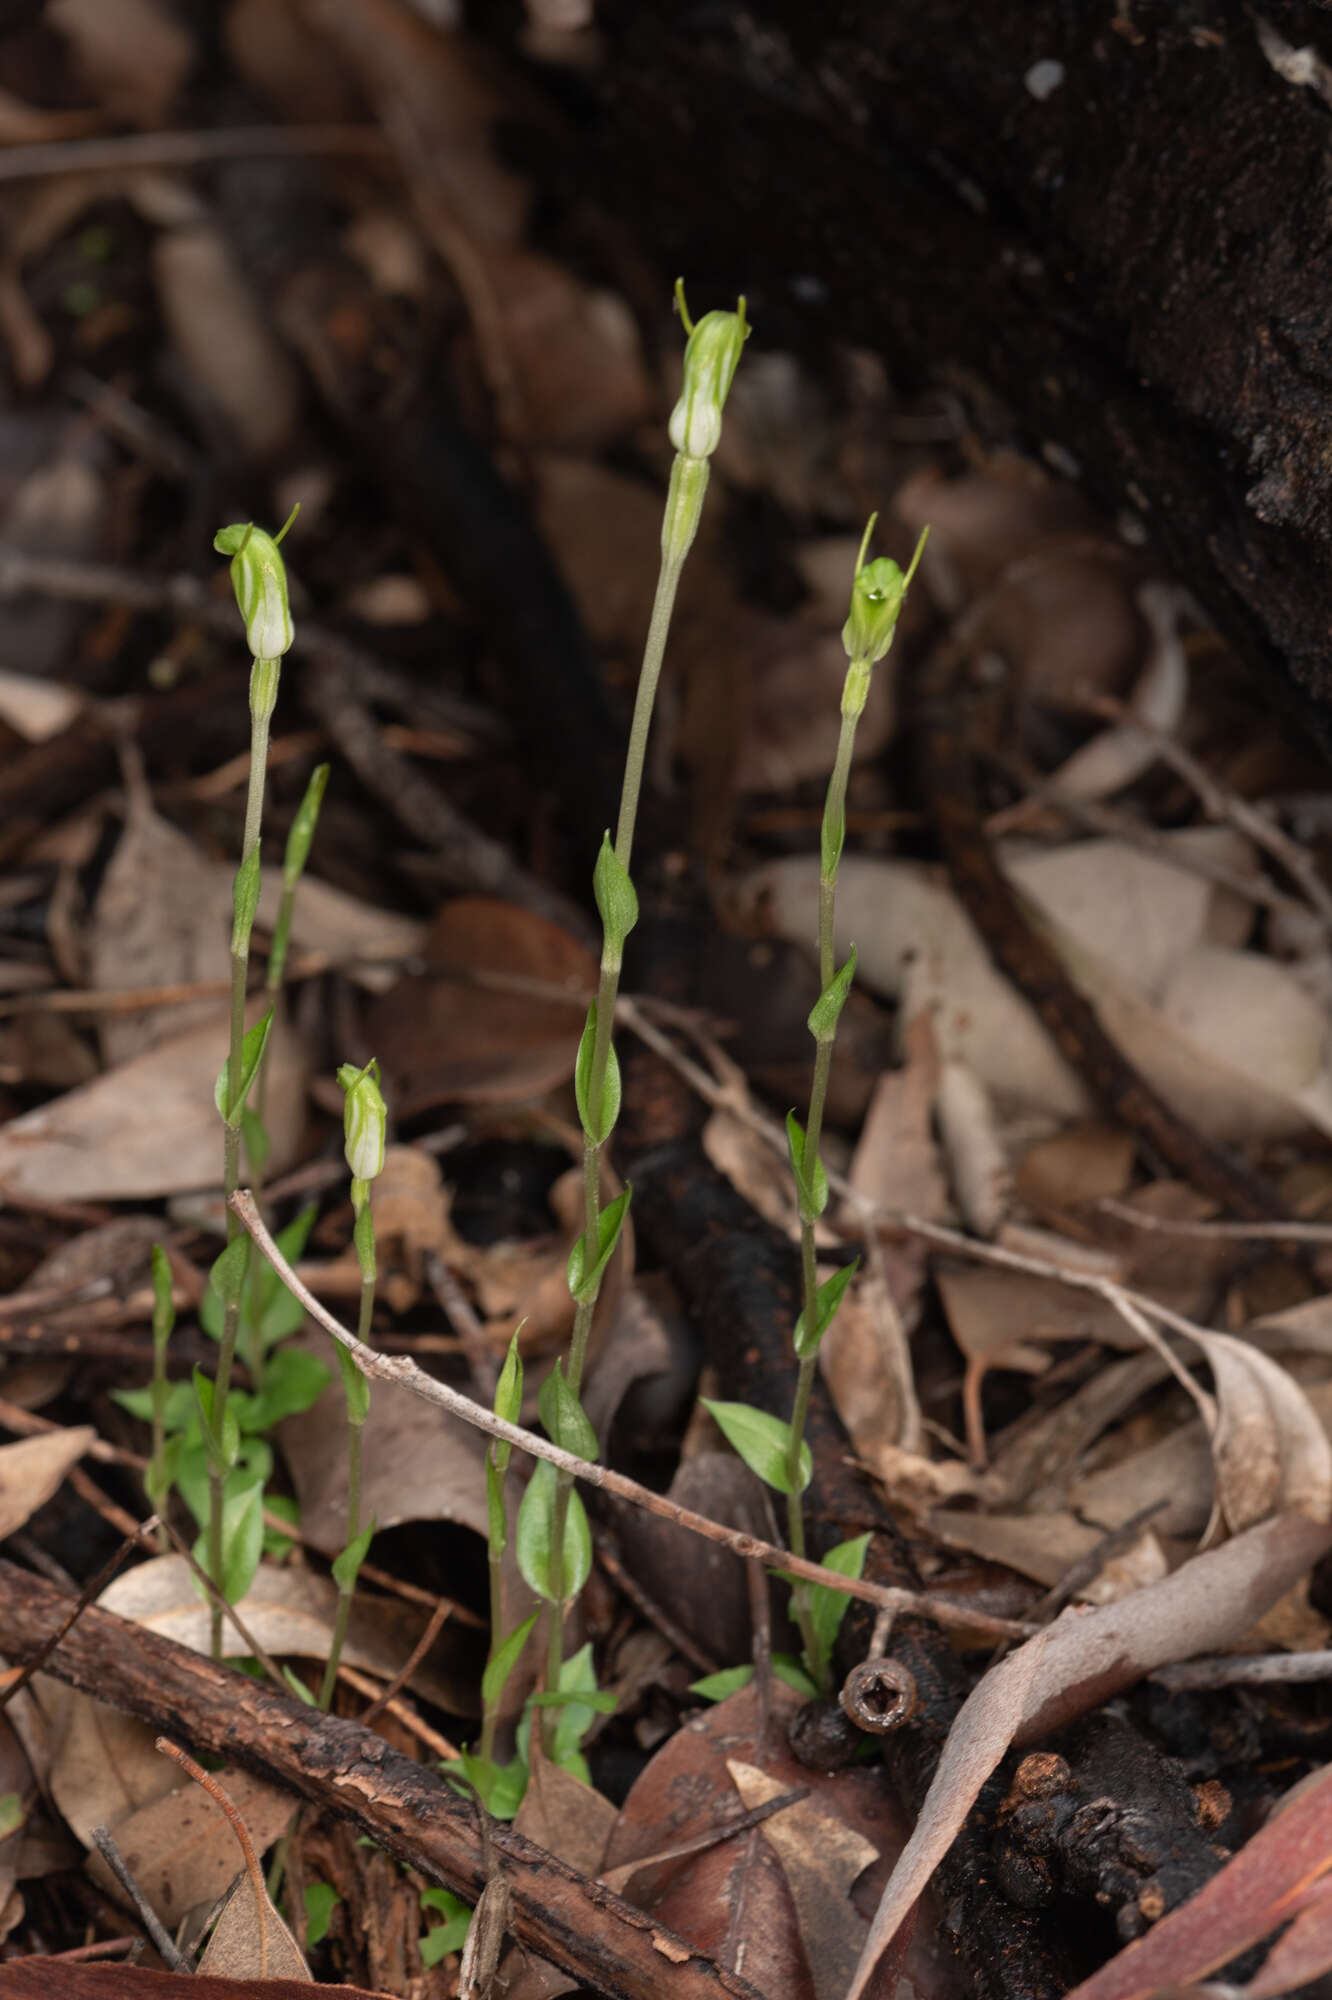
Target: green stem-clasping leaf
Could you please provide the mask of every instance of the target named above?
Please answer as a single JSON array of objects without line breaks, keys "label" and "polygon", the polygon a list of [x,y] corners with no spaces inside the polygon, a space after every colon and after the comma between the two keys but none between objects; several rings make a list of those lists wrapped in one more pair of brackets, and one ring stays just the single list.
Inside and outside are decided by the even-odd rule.
[{"label": "green stem-clasping leaf", "polygon": [[[238,1603],[245,1597],[254,1580],[262,1555],[263,1531],[263,1474],[247,1470],[229,1477],[223,1491],[222,1516],[222,1577],[216,1580],[227,1603]],[[200,1535],[195,1551],[196,1559],[207,1568],[207,1530]]]},{"label": "green stem-clasping leaf", "polygon": [[557,1481],[555,1467],[547,1460],[538,1461],[519,1506],[515,1542],[519,1569],[528,1586],[548,1602],[560,1602],[578,1595],[591,1572],[592,1544],[586,1512],[576,1489],[568,1492],[565,1519],[561,1588],[553,1587],[552,1562]]},{"label": "green stem-clasping leaf", "polygon": [[621,1194],[602,1211],[598,1218],[598,1241],[595,1259],[589,1266],[587,1235],[582,1235],[576,1240],[569,1254],[567,1270],[568,1288],[576,1304],[587,1304],[596,1300],[605,1269],[615,1249],[631,1199],[631,1189],[627,1186]]},{"label": "green stem-clasping leaf", "polygon": [[260,853],[257,844],[243,859],[236,871],[233,882],[233,929],[230,950],[233,957],[243,956],[247,952],[260,897],[261,883]]},{"label": "green stem-clasping leaf", "polygon": [[[703,1398],[703,1404],[737,1453],[765,1484],[784,1494],[792,1492],[787,1470],[791,1433],[790,1423],[741,1403],[718,1402]],[[812,1478],[812,1459],[808,1445],[801,1441],[799,1490],[803,1491]]]},{"label": "green stem-clasping leaf", "polygon": [[613,1044],[609,1046],[598,1117],[594,1128],[590,1112],[591,1080],[596,1038],[597,1006],[592,1002],[578,1050],[575,1068],[575,1094],[581,1126],[588,1139],[595,1145],[603,1144],[613,1129],[619,1114],[621,1095],[620,1069]]},{"label": "green stem-clasping leaf", "polygon": [[349,1596],[354,1592],[358,1575],[367,1554],[376,1529],[376,1524],[373,1516],[370,1523],[354,1538],[346,1546],[333,1561],[331,1566],[332,1576],[340,1592]]},{"label": "green stem-clasping leaf", "polygon": [[817,1043],[832,1043],[835,1039],[838,1022],[850,990],[856,967],[856,949],[852,946],[848,959],[819,997],[808,1017],[808,1027]]},{"label": "green stem-clasping leaf", "polygon": [[508,1540],[507,1521],[503,1497],[504,1474],[496,1465],[492,1456],[488,1453],[485,1465],[489,1556],[496,1560],[505,1554]]},{"label": "green stem-clasping leaf", "polygon": [[796,1187],[802,1219],[816,1220],[823,1213],[828,1201],[828,1186],[826,1172],[820,1159],[816,1156],[813,1162],[811,1175],[807,1180],[805,1168],[806,1133],[793,1111],[787,1114],[786,1125],[789,1158]]},{"label": "green stem-clasping leaf", "polygon": [[[811,1664],[817,1678],[821,1678],[831,1657],[837,1635],[851,1601],[845,1593],[821,1585],[805,1584],[817,1658]],[[872,1534],[867,1532],[834,1546],[822,1559],[822,1566],[844,1577],[858,1579],[862,1574]]]},{"label": "green stem-clasping leaf", "polygon": [[354,1426],[363,1426],[367,1418],[370,1401],[370,1383],[347,1350],[339,1345],[337,1349],[337,1354],[345,1401],[347,1421]]},{"label": "green stem-clasping leaf", "polygon": [[806,1316],[803,1308],[797,1319],[793,1335],[795,1353],[799,1359],[807,1359],[817,1353],[826,1332],[836,1314],[846,1290],[859,1265],[860,1260],[858,1256],[817,1287],[815,1324],[812,1335],[806,1330]]},{"label": "green stem-clasping leaf", "polygon": [[487,1709],[492,1708],[498,1703],[508,1679],[541,1613],[537,1611],[533,1613],[511,1632],[496,1649],[487,1663],[482,1680],[482,1702]]},{"label": "green stem-clasping leaf", "polygon": [[[516,1329],[511,1339],[496,1385],[493,1406],[495,1417],[513,1424],[520,1422],[523,1391],[524,1369],[518,1343],[520,1329]],[[507,1440],[493,1439],[489,1448],[489,1461],[500,1478],[507,1472],[512,1447]]]},{"label": "green stem-clasping leaf", "polygon": [[274,1020],[274,1014],[271,1008],[256,1025],[245,1033],[242,1044],[240,1088],[232,1091],[229,1058],[224,1062],[215,1087],[215,1101],[219,1112],[228,1126],[239,1127],[242,1111],[261,1061]]},{"label": "green stem-clasping leaf", "polygon": [[237,1415],[229,1397],[221,1415],[220,1433],[215,1439],[213,1428],[214,1382],[196,1366],[192,1376],[195,1395],[202,1420],[204,1436],[208,1444],[210,1460],[214,1460],[219,1470],[228,1470],[235,1465],[239,1455],[241,1434]]},{"label": "green stem-clasping leaf", "polygon": [[564,1375],[562,1361],[558,1359],[541,1387],[538,1397],[539,1414],[548,1434],[554,1443],[579,1458],[594,1461],[599,1457],[599,1445],[595,1430]]},{"label": "green stem-clasping leaf", "polygon": [[617,966],[622,958],[625,940],[638,921],[638,900],[629,874],[616,855],[608,831],[604,836],[594,871],[594,896],[602,921],[605,946],[609,956]]},{"label": "green stem-clasping leaf", "polygon": [[152,1281],[154,1298],[152,1324],[154,1349],[164,1350],[174,1329],[175,1317],[172,1270],[166,1251],[161,1244],[154,1244],[151,1255]]}]

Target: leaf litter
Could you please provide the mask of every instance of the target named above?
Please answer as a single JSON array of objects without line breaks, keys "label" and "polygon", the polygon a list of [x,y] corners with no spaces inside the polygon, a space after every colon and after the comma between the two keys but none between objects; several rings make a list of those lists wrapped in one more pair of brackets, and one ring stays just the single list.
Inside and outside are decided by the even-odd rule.
[{"label": "leaf litter", "polygon": [[[1136,1182],[1133,1140],[1108,1123],[1029,1005],[995,974],[940,871],[895,851],[881,753],[896,757],[905,726],[893,672],[880,675],[859,755],[839,917],[861,952],[861,1071],[840,1056],[831,1145],[845,1174],[820,1249],[870,1237],[821,1367],[855,1451],[945,1579],[967,1549],[1080,1603],[975,1682],[913,1834],[870,1768],[815,1783],[743,1694],[700,1710],[678,1641],[738,1666],[755,1640],[742,1563],[643,1516],[616,1526],[625,1600],[600,1577],[583,1615],[609,1659],[636,1619],[657,1620],[614,1744],[641,1770],[623,1809],[536,1755],[522,1826],[592,1876],[649,1861],[632,1893],[772,1995],[834,2000],[895,1930],[1000,1758],[1170,1658],[1251,1640],[1258,1615],[1289,1620],[1332,1504],[1326,1276],[1268,1259],[1277,1309],[1253,1309],[1242,1247],[1169,1233],[1212,1218],[1188,1189]],[[990,637],[1025,682],[1012,751],[1023,774],[990,814],[1005,866],[1116,1038],[1197,1130],[1292,1162],[1331,1130],[1324,919],[1296,920],[1291,885],[1251,827],[1204,825],[1161,751],[1160,732],[1205,739],[1215,717],[1189,605],[1139,557],[1129,565],[1077,494],[972,439],[966,475],[900,465],[892,535],[931,523],[926,575],[944,618],[1041,552]],[[373,292],[447,326],[464,398],[491,397],[497,432],[520,451],[551,546],[613,677],[628,678],[646,617],[660,511],[652,478],[663,393],[623,282],[568,269],[524,235],[537,184],[492,129],[516,102],[465,40],[386,0],[284,5],[226,9],[227,61],[292,124],[361,118],[368,96],[405,182],[338,170],[345,236]],[[808,794],[826,773],[835,721],[837,597],[856,543],[843,480],[853,445],[795,357],[765,353],[738,394],[717,483],[782,511],[804,602],[778,617],[737,590],[723,532],[710,524],[685,588],[655,779],[691,786],[690,835],[758,979],[729,976],[697,1041],[717,1080],[708,1155],[782,1232],[792,1230],[791,1190],[755,1122],[800,1092],[807,1006],[795,968],[813,936]],[[432,1307],[431,1259],[442,1261],[496,1356],[519,1320],[527,1360],[543,1364],[567,1334],[562,1264],[578,1227],[578,1186],[548,1175],[517,1232],[473,1242],[454,1213],[476,1141],[557,1154],[573,1114],[568,1078],[596,965],[583,940],[514,904],[463,896],[436,907],[364,801],[341,803],[327,860],[298,904],[293,948],[339,973],[340,1026],[381,1056],[399,1119],[461,1121],[459,1173],[414,1142],[396,1147],[375,1207],[385,1268],[377,1333],[457,1363]],[[96,1264],[114,1255],[72,1205],[173,1201],[217,1186],[216,1035],[190,1025],[205,997],[118,1013],[124,988],[205,986],[227,967],[226,807],[176,782],[211,759],[195,744],[153,768],[108,862],[86,842],[35,964],[14,947],[5,993],[86,975],[101,999],[60,1053],[15,1036],[0,1154],[9,1218],[48,1212]],[[311,387],[210,183],[155,174],[42,190],[8,221],[0,324],[19,380],[46,382],[66,336],[47,308],[64,258],[79,256],[80,353],[108,362],[150,297],[172,398],[132,366],[137,427],[55,446],[6,516],[6,538],[35,558],[147,548],[141,492],[185,428],[235,468],[307,452]],[[1247,1990],[1255,1998],[1325,1968],[1327,1905],[1302,1857],[1298,1799],[1251,1840],[1199,1898],[1077,1990],[1091,2000],[1207,1978],[1239,1948],[1295,1918]],[[163,1911],[213,1899],[227,1864],[132,1723],[41,1678],[53,1796],[84,1840],[96,1814],[117,1825]],[[670,1331],[679,1300],[648,1308],[626,1260],[603,1318],[602,1428],[656,1382],[683,1413],[633,1431],[675,1497],[771,1537],[767,1500],[694,1430],[679,1453],[697,1366]],[[92,111],[18,116],[164,124],[201,52],[171,10],[141,0],[49,9]],[[485,1536],[483,1445],[405,1393],[377,1383],[366,1431],[366,1504],[382,1527],[441,1520]],[[379,600],[411,603],[392,643],[436,648],[456,588],[413,537],[339,538],[339,469],[307,467],[312,592],[362,615]],[[49,677],[14,693],[14,730],[67,752],[131,618],[37,598],[12,656]],[[105,1426],[104,1381],[50,1373],[62,1429],[0,1448],[5,1534],[39,1534],[39,1511]],[[240,1612],[267,1653],[309,1661],[327,1655],[335,1592],[291,1555],[263,1562]],[[1194,1322],[1151,1355],[1112,1294],[952,1258],[892,1224],[893,1210],[1147,1294]],[[345,1539],[346,1469],[328,1395],[278,1440],[308,1547],[335,1555]],[[305,1088],[327,1040],[311,986],[282,1030],[270,1175],[318,1167],[322,1107]],[[202,1648],[209,1616],[178,1556],[134,1567],[102,1597],[152,1629]],[[97,233],[117,202],[147,239],[141,296],[97,302]],[[391,1682],[423,1629],[378,1602],[352,1629],[347,1662]],[[475,1709],[475,1665],[445,1637],[409,1682],[444,1717]],[[214,1935],[213,1960],[252,1980],[270,1916],[247,1890]],[[807,1785],[812,1795],[713,1849],[662,1861],[687,1833]],[[358,1285],[345,1227],[328,1213],[302,1273],[330,1298]],[[559,869],[542,805],[514,812],[499,788],[493,809],[535,873]],[[903,1977],[920,1994],[957,1990],[932,1921],[919,1923]],[[152,638],[165,681],[207,656],[200,625],[174,612]],[[227,1775],[258,1843],[286,1823],[283,1797]],[[339,322],[338,340],[373,347],[366,303]],[[1140,1235],[1098,1205],[1108,1197],[1161,1227]],[[59,1281],[32,1253],[15,1284]],[[766,1696],[779,1722],[797,1702],[780,1684]],[[784,1010],[791,1035],[758,1036]],[[76,1318],[47,1323],[77,1346]]]}]

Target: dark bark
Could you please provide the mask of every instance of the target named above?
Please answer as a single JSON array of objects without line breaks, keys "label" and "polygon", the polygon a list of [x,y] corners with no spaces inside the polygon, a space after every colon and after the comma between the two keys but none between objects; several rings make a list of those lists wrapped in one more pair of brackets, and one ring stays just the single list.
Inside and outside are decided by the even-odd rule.
[{"label": "dark bark", "polygon": [[[291,1698],[99,1609],[89,1609],[43,1663],[44,1671],[148,1723],[180,1742],[224,1756],[346,1818],[403,1861],[474,1903],[488,1879],[477,1810],[434,1771],[417,1765],[353,1722],[324,1716]],[[753,1988],[602,1887],[500,1823],[491,1823],[491,1844],[511,1887],[514,1934],[526,1947],[612,2000],[759,2000]],[[42,1651],[69,1612],[68,1596],[6,1561],[0,1561],[0,1637],[6,1657],[21,1664]]]},{"label": "dark bark", "polygon": [[[1332,337],[1326,278],[1332,217],[1329,109],[1317,92],[1285,80],[1262,50],[1256,13],[1236,0],[1127,0],[1117,9],[1043,0],[1019,8],[946,0],[922,9],[899,0],[758,0],[744,7],[619,0],[598,13],[612,40],[603,181],[666,269],[690,272],[699,301],[748,290],[759,341],[834,337],[880,349],[905,376],[961,375],[997,391],[1033,443],[1072,453],[1100,500],[1139,512],[1165,562],[1192,586],[1230,640],[1267,680],[1299,689],[1326,746],[1332,739]],[[1327,11],[1277,2],[1261,11],[1291,44],[1332,37]]]}]

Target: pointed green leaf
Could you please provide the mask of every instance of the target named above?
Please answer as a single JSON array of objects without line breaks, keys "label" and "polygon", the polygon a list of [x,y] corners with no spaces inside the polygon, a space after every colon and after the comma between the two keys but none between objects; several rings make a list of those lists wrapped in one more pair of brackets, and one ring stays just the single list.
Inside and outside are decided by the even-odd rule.
[{"label": "pointed green leaf", "polygon": [[231,943],[231,954],[233,958],[243,957],[248,949],[260,895],[261,883],[260,855],[257,845],[242,861],[236,871],[233,882],[233,929]]},{"label": "pointed green leaf", "polygon": [[808,1017],[808,1027],[817,1043],[830,1043],[834,1041],[838,1023],[855,975],[857,956],[854,945],[846,961],[821,994]]},{"label": "pointed green leaf", "polygon": [[[250,1238],[244,1234],[238,1234],[215,1259],[210,1271],[209,1283],[224,1308],[239,1303],[243,1294],[250,1251]],[[219,1323],[219,1338],[222,1329]]]},{"label": "pointed green leaf", "polygon": [[[222,1520],[222,1576],[215,1579],[228,1603],[237,1603],[247,1594],[257,1572],[262,1553],[263,1525],[263,1480],[250,1472],[239,1472],[229,1476],[223,1491]],[[207,1533],[205,1529],[196,1545],[195,1558],[207,1567]]]},{"label": "pointed green leaf", "polygon": [[711,1701],[720,1702],[747,1686],[754,1676],[754,1668],[751,1663],[714,1672],[689,1685],[689,1692]]},{"label": "pointed green leaf", "polygon": [[794,1655],[775,1652],[772,1656],[772,1666],[775,1676],[806,1698],[817,1698],[822,1691]]},{"label": "pointed green leaf", "polygon": [[[838,1632],[851,1601],[847,1595],[820,1585],[805,1584],[818,1657],[814,1663],[817,1674],[821,1676],[831,1656]],[[833,1547],[822,1560],[822,1566],[848,1578],[860,1578],[872,1536],[866,1532]]]},{"label": "pointed green leaf", "polygon": [[617,963],[622,957],[625,940],[638,921],[638,901],[630,876],[617,857],[607,831],[594,868],[594,893],[597,907],[602,920],[605,943],[609,954]]},{"label": "pointed green leaf", "polygon": [[339,1345],[337,1349],[337,1356],[344,1394],[346,1413],[349,1424],[360,1426],[366,1422],[370,1404],[370,1383],[346,1349]]},{"label": "pointed green leaf", "polygon": [[215,1087],[215,1102],[226,1123],[234,1128],[239,1126],[242,1111],[264,1052],[273,1023],[274,1015],[271,1007],[258,1023],[245,1034],[242,1044],[240,1088],[233,1092],[229,1076],[230,1060],[224,1062]]},{"label": "pointed green leaf", "polygon": [[240,1398],[238,1414],[242,1430],[248,1434],[269,1432],[288,1417],[301,1414],[311,1408],[333,1378],[331,1370],[318,1356],[298,1347],[286,1347],[271,1356],[265,1369],[262,1389],[258,1394]]},{"label": "pointed green leaf", "polygon": [[154,1348],[160,1350],[165,1348],[174,1327],[175,1319],[172,1270],[165,1250],[161,1244],[154,1244],[151,1257],[154,1300],[152,1325]]},{"label": "pointed green leaf", "polygon": [[349,1593],[354,1591],[360,1569],[365,1559],[375,1532],[374,1518],[334,1559],[331,1566],[332,1576],[340,1591]]},{"label": "pointed green leaf", "polygon": [[557,1360],[540,1389],[538,1403],[541,1420],[553,1442],[579,1458],[594,1461],[599,1457],[599,1445],[595,1430],[564,1376],[562,1360]]},{"label": "pointed green leaf", "polygon": [[595,1050],[597,1007],[594,1001],[590,1007],[578,1052],[575,1069],[575,1092],[581,1127],[593,1144],[601,1144],[609,1137],[618,1117],[621,1099],[621,1082],[618,1060],[612,1043],[609,1048],[598,1122],[594,1130],[590,1115],[591,1075]]},{"label": "pointed green leaf", "polygon": [[488,1534],[488,1549],[492,1557],[501,1557],[505,1553],[508,1540],[507,1519],[503,1496],[504,1477],[488,1453],[485,1464]]},{"label": "pointed green leaf", "polygon": [[591,1537],[585,1511],[577,1491],[569,1491],[564,1531],[562,1576],[553,1578],[554,1516],[557,1479],[555,1469],[547,1460],[538,1461],[519,1507],[515,1540],[519,1571],[530,1587],[549,1602],[564,1601],[577,1595],[590,1574],[592,1555]]},{"label": "pointed green leaf", "polygon": [[[520,1421],[523,1391],[524,1369],[518,1343],[519,1331],[514,1331],[496,1385],[493,1408],[496,1417],[515,1424]],[[507,1471],[512,1447],[506,1440],[492,1440],[488,1456],[501,1477]]]},{"label": "pointed green leaf", "polygon": [[[773,1415],[733,1402],[718,1402],[703,1398],[703,1403],[733,1448],[764,1483],[783,1493],[791,1493],[786,1461],[790,1446],[790,1425]],[[800,1468],[799,1490],[803,1491],[812,1478],[812,1460],[808,1445],[801,1441],[799,1462]]]},{"label": "pointed green leaf", "polygon": [[327,1934],[333,1910],[340,1900],[337,1890],[329,1882],[315,1881],[304,1885],[303,1897],[306,1919],[306,1946],[312,1948],[321,1943]]},{"label": "pointed green leaf", "polygon": [[631,1198],[631,1188],[627,1186],[598,1216],[598,1243],[595,1259],[589,1266],[587,1234],[578,1238],[570,1251],[567,1268],[567,1280],[570,1293],[577,1303],[588,1304],[596,1300],[606,1267],[616,1247]]},{"label": "pointed green leaf", "polygon": [[816,1320],[812,1337],[807,1333],[804,1310],[798,1315],[794,1331],[794,1349],[798,1358],[806,1359],[817,1353],[823,1338],[839,1307],[844,1294],[861,1261],[857,1257],[816,1288]]},{"label": "pointed green leaf", "polygon": [[269,1134],[262,1120],[248,1106],[242,1109],[240,1120],[243,1146],[253,1174],[257,1179],[262,1180],[267,1164],[270,1148]]},{"label": "pointed green leaf", "polygon": [[802,1220],[815,1221],[825,1211],[828,1199],[827,1173],[818,1157],[813,1160],[811,1176],[806,1176],[806,1132],[793,1112],[789,1112],[786,1121],[788,1152],[797,1191],[799,1209]]},{"label": "pointed green leaf", "polygon": [[540,1615],[538,1611],[533,1613],[511,1632],[496,1649],[488,1661],[482,1679],[482,1702],[487,1709],[493,1708],[498,1702],[509,1677]]}]

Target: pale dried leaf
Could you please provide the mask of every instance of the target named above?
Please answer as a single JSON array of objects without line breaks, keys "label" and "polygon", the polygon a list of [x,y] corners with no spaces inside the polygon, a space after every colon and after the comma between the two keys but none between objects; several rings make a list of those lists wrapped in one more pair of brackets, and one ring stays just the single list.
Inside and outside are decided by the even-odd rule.
[{"label": "pale dried leaf", "polygon": [[929,1011],[915,1011],[907,1017],[902,1035],[904,1060],[900,1068],[885,1072],[876,1084],[849,1170],[849,1179],[856,1195],[890,1209],[899,1209],[934,1220],[947,1214],[947,1192],[933,1131],[932,1118],[939,1077],[939,1053]]},{"label": "pale dried leaf", "polygon": [[303,401],[298,377],[284,347],[278,341],[218,228],[208,220],[164,231],[154,242],[153,265],[159,299],[170,340],[192,379],[215,412],[225,434],[244,457],[263,459],[275,456],[296,432]]},{"label": "pale dried leaf", "polygon": [[313,1985],[313,1979],[293,1935],[271,1901],[261,1877],[257,1882],[247,1873],[242,1876],[215,1927],[198,1965],[198,1974],[241,1980],[286,1979]]},{"label": "pale dried leaf", "polygon": [[[1152,634],[1152,645],[1127,704],[1133,715],[1157,732],[1170,733],[1181,720],[1188,697],[1189,681],[1187,660],[1177,626],[1190,601],[1176,587],[1154,583],[1141,586],[1135,598]],[[1082,799],[1106,798],[1130,785],[1156,762],[1159,752],[1156,743],[1127,719],[1100,732],[1060,765],[1050,778],[1051,787],[1066,796]]]},{"label": "pale dried leaf", "polygon": [[55,1494],[72,1466],[79,1460],[96,1437],[95,1429],[85,1426],[48,1432],[0,1446],[0,1542],[18,1530]]},{"label": "pale dried leaf", "polygon": [[951,1183],[964,1222],[970,1231],[988,1239],[998,1231],[1010,1204],[1012,1178],[1007,1156],[1000,1138],[990,1095],[973,1070],[964,1063],[952,1061],[941,1064],[935,1108]]},{"label": "pale dried leaf", "polygon": [[902,1452],[919,1453],[923,1434],[906,1331],[888,1287],[875,1269],[854,1278],[819,1348],[819,1367],[857,1455],[877,1476],[884,1477],[883,1467]]},{"label": "pale dried leaf", "polygon": [[[90,984],[100,990],[214,981],[228,976],[232,904],[231,883],[195,842],[156,813],[145,795],[136,788],[132,793],[124,830],[105,872],[94,908],[88,943]],[[227,1017],[227,1002],[214,995],[176,1005],[126,1015],[106,1014],[98,1024],[103,1056],[108,1066],[131,1060],[169,1035]]]},{"label": "pale dried leaf", "polygon": [[1218,1423],[1212,1440],[1219,1509],[1231,1530],[1248,1526],[1280,1507],[1298,1509],[1315,1519],[1327,1519],[1332,1510],[1332,1446],[1304,1390],[1277,1362],[1230,1335],[1194,1334],[1213,1371],[1218,1403]]},{"label": "pale dried leaf", "polygon": [[[763,1836],[779,1857],[796,1909],[802,1943],[809,1963],[818,2000],[843,2000],[868,1928],[849,1900],[854,1881],[878,1859],[878,1849],[856,1829],[807,1797],[763,1821]],[[787,1788],[779,1779],[741,1759],[728,1759],[727,1769],[747,1810],[778,1797]]]},{"label": "pale dried leaf", "polygon": [[179,1773],[155,1751],[155,1732],[134,1719],[79,1693],[42,1674],[33,1683],[47,1722],[51,1744],[50,1793],[73,1834],[87,1848],[93,1847],[92,1829],[102,1824],[112,1828],[132,1813],[173,1791]]},{"label": "pale dried leaf", "polygon": [[[336,1588],[328,1578],[313,1572],[263,1562],[238,1610],[252,1636],[272,1655],[320,1660],[328,1657],[336,1611]],[[136,1566],[112,1581],[99,1600],[102,1606],[201,1654],[210,1651],[210,1613],[184,1557],[169,1554]],[[355,1603],[343,1656],[349,1664],[387,1680],[393,1677],[410,1654],[425,1622],[425,1615],[407,1607],[361,1597]],[[468,1678],[440,1666],[437,1651],[413,1673],[412,1686],[443,1708],[466,1713]],[[223,1621],[224,1652],[233,1658],[249,1650],[230,1622]],[[336,1554],[345,1543],[345,1522],[343,1538],[327,1552]],[[338,1427],[345,1455],[345,1426]]]},{"label": "pale dried leaf", "polygon": [[[385,992],[403,962],[419,955],[424,947],[428,927],[419,920],[366,903],[311,874],[303,875],[292,913],[290,940],[294,952],[315,952],[346,973],[364,990]],[[271,933],[282,895],[282,870],[274,866],[261,870],[261,891],[256,922]]]},{"label": "pale dried leaf", "polygon": [[876,1965],[970,1811],[979,1790],[1010,1745],[1040,1740],[1161,1664],[1218,1649],[1240,1637],[1332,1544],[1332,1528],[1288,1513],[1237,1536],[1221,1548],[1193,1558],[1172,1575],[1111,1606],[1063,1614],[1054,1625],[1027,1642],[983,1678],[961,1710],[951,1730],[916,1827],[886,1889],[847,2000],[859,2000],[869,1987]]},{"label": "pale dried leaf", "polygon": [[779,1155],[761,1138],[753,1123],[722,1103],[710,1113],[700,1138],[707,1159],[767,1222],[793,1240],[800,1234],[794,1186],[790,1170]]},{"label": "pale dried leaf", "polygon": [[[141,1056],[11,1122],[0,1133],[0,1188],[17,1197],[60,1202],[147,1199],[213,1187],[220,1179],[219,1126],[212,1092],[226,1052],[227,1026],[221,1020],[170,1038]],[[303,1128],[307,1049],[279,1015],[270,1040],[267,1124],[273,1144],[269,1170],[276,1172],[292,1163]]]},{"label": "pale dried leaf", "polygon": [[56,681],[6,669],[0,672],[0,719],[28,743],[46,742],[66,729],[86,705],[87,697],[83,691]]},{"label": "pale dried leaf", "polygon": [[195,46],[190,35],[161,0],[48,0],[46,18],[66,39],[83,78],[108,113],[131,123],[154,127],[163,123],[194,62]]},{"label": "pale dried leaf", "polygon": [[619,1817],[617,1808],[594,1788],[544,1757],[534,1730],[530,1781],[514,1823],[517,1831],[585,1875],[595,1878],[600,1874],[608,1842]]}]

